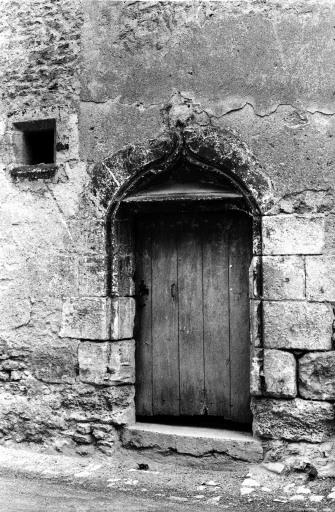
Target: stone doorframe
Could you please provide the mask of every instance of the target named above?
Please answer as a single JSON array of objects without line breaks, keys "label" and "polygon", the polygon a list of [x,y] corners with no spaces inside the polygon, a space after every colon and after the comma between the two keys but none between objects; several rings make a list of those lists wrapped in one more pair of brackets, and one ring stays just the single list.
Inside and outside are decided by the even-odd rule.
[{"label": "stone doorframe", "polygon": [[[99,210],[104,212],[106,241],[108,286],[104,311],[101,317],[104,325],[104,333],[100,340],[112,340],[111,356],[115,355],[118,360],[115,370],[111,360],[112,372],[116,370],[115,383],[111,374],[109,385],[135,384],[135,369],[133,332],[135,309],[134,286],[133,277],[135,266],[132,226],[128,219],[119,214],[122,200],[135,192],[154,177],[165,174],[183,162],[188,162],[207,172],[219,183],[223,179],[230,182],[234,188],[243,194],[253,219],[253,262],[250,274],[251,330],[251,355],[262,346],[261,269],[261,223],[262,215],[271,205],[272,193],[271,184],[258,163],[246,146],[233,131],[209,127],[189,126],[161,134],[157,139],[149,140],[147,144],[128,146],[94,166],[91,172],[90,192],[96,199]],[[260,376],[259,365],[251,363],[251,388],[258,389]],[[133,413],[129,418],[129,423],[135,420],[135,404]],[[258,369],[253,376],[253,367]]]}]

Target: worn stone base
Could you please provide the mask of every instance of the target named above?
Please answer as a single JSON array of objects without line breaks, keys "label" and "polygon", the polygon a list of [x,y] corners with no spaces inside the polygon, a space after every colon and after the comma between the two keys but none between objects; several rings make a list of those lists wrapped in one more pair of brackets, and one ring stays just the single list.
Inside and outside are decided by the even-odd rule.
[{"label": "worn stone base", "polygon": [[261,398],[253,398],[252,403],[252,409],[254,416],[254,420],[253,425],[254,433],[263,439],[280,439],[295,442],[302,441],[300,442],[321,443],[327,441],[335,435],[335,420],[333,404],[329,402],[304,400],[299,398],[291,400],[281,400]]},{"label": "worn stone base", "polygon": [[108,455],[114,452],[119,443],[119,430],[123,425],[134,421],[133,394],[133,386],[105,387],[98,388],[86,384],[47,386],[31,379],[30,386],[34,386],[34,396],[28,396],[21,394],[14,395],[2,389],[0,396],[0,444],[6,445],[21,444],[33,444],[42,445],[52,450],[65,453],[73,451],[82,455],[91,455],[96,450]]},{"label": "worn stone base", "polygon": [[263,450],[260,441],[253,438],[251,434],[233,431],[205,428],[180,426],[162,425],[146,423],[138,423],[133,426],[124,428],[122,438],[123,445],[128,448],[142,448],[152,449],[162,452],[175,452],[186,455],[192,455],[198,457],[213,454],[222,454],[227,456],[232,459],[250,462],[260,462],[263,457]]},{"label": "worn stone base", "polygon": [[270,441],[264,444],[264,449],[265,453],[264,462],[280,462],[284,464],[286,473],[294,471],[305,472],[312,477],[327,478],[335,478],[335,436],[325,442],[317,444],[301,442],[297,443],[291,443],[280,440],[274,441]]}]

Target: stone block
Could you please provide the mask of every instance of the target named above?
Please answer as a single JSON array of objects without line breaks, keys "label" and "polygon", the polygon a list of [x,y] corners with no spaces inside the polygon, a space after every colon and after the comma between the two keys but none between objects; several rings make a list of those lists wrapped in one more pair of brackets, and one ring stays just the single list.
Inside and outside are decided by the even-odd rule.
[{"label": "stone block", "polygon": [[24,362],[18,360],[14,360],[8,359],[0,363],[0,369],[1,371],[5,370],[6,371],[21,370],[25,368],[26,366]]},{"label": "stone block", "polygon": [[259,257],[262,253],[262,226],[261,217],[254,217],[253,222],[253,234],[252,247],[253,255],[258,255]]},{"label": "stone block", "polygon": [[[325,245],[324,254],[329,254],[334,255],[335,253],[335,214],[330,214],[326,216],[325,221]],[[332,203],[334,204],[333,200]]]},{"label": "stone block", "polygon": [[297,394],[296,371],[296,361],[294,355],[288,352],[277,350],[272,350],[266,349],[264,352],[263,371],[264,375],[264,383],[265,385],[264,394],[275,397],[284,398],[294,398]]},{"label": "stone block", "polygon": [[110,325],[111,311],[110,298],[70,298],[66,299],[63,305],[62,320],[62,327],[60,333],[60,337],[65,337],[81,339],[108,340],[110,337]]},{"label": "stone block", "polygon": [[262,387],[263,365],[263,349],[255,349],[251,355],[250,374],[250,392],[251,396],[262,396],[263,392]]},{"label": "stone block", "polygon": [[285,400],[262,398],[252,398],[252,410],[254,417],[253,429],[255,434],[263,438],[272,439],[284,439],[290,441],[305,441],[313,443],[323,442],[335,434],[335,417],[333,404],[326,402],[305,400],[298,398],[291,400]]},{"label": "stone block", "polygon": [[264,256],[262,260],[263,262],[263,297],[266,299],[272,299],[276,300],[281,299],[305,299],[305,278],[304,261],[302,257],[298,256]]},{"label": "stone block", "polygon": [[123,340],[119,342],[114,342],[110,344],[110,352],[107,370],[110,377],[110,383],[113,384],[135,383],[135,340]]},{"label": "stone block", "polygon": [[79,293],[80,296],[92,297],[107,296],[107,278],[108,274],[107,269],[107,258],[100,256],[86,256],[79,259],[78,275]]},{"label": "stone block", "polygon": [[71,383],[75,381],[77,374],[77,352],[78,342],[73,340],[67,340],[61,346],[59,343],[51,345],[54,340],[48,339],[44,345],[35,347],[32,356],[32,371],[34,376],[38,379],[44,382],[57,384],[64,383]]},{"label": "stone block", "polygon": [[318,254],[322,253],[324,246],[324,218],[320,216],[279,215],[273,216],[264,216],[262,229],[263,237],[263,255]]},{"label": "stone block", "polygon": [[135,409],[135,404],[133,403],[126,408],[125,407],[119,408],[115,407],[112,414],[112,418],[113,424],[121,426],[134,424],[136,420]]},{"label": "stone block", "polygon": [[135,294],[135,288],[134,277],[135,267],[134,258],[133,254],[115,254],[113,260],[113,270],[111,282],[112,292],[113,296],[131,296]]},{"label": "stone block", "polygon": [[76,431],[80,434],[84,434],[86,435],[91,433],[92,429],[91,425],[88,423],[78,423],[76,427]]},{"label": "stone block", "polygon": [[76,443],[81,444],[91,444],[93,441],[93,437],[89,434],[86,435],[82,434],[76,433],[74,434],[73,434],[72,438]]},{"label": "stone block", "polygon": [[99,448],[103,447],[110,448],[114,447],[116,443],[117,443],[119,439],[119,435],[117,430],[113,426],[109,425],[101,424],[93,424],[92,427],[92,434]]},{"label": "stone block", "polygon": [[251,264],[249,268],[249,297],[252,298],[257,299],[260,297],[261,293],[262,271],[261,273],[261,256],[253,256]]},{"label": "stone block", "polygon": [[12,371],[10,375],[10,380],[14,381],[18,381],[22,379],[23,377],[23,373],[19,371]]},{"label": "stone block", "polygon": [[135,422],[134,387],[131,383],[120,386],[107,385],[97,386],[80,382],[71,386],[67,386],[60,390],[61,400],[61,408],[69,421],[78,423],[82,423],[86,422],[118,425],[131,424]]},{"label": "stone block", "polygon": [[[95,446],[91,444],[81,444],[79,443],[76,448],[75,451],[76,453],[82,457],[90,457],[94,455],[95,451]],[[93,438],[92,438],[90,442],[93,442]]]},{"label": "stone block", "polygon": [[267,348],[290,349],[313,350],[330,350],[332,347],[331,341],[332,331],[332,311],[326,304],[288,301],[282,302],[271,302],[263,301],[264,317],[264,346]]},{"label": "stone block", "polygon": [[334,257],[324,256],[306,256],[306,292],[308,300],[323,301],[335,301],[335,262]]},{"label": "stone block", "polygon": [[112,228],[113,260],[112,283],[112,292],[113,296],[131,296],[135,294],[134,274],[135,270],[134,251],[134,240],[132,223],[130,219],[125,218],[116,221]]},{"label": "stone block", "polygon": [[250,334],[251,342],[253,347],[258,347],[262,346],[262,325],[263,309],[263,305],[261,301],[257,300],[250,300]]},{"label": "stone block", "polygon": [[103,384],[108,383],[107,365],[108,363],[109,351],[110,351],[108,342],[99,343],[95,342],[82,342],[79,346],[78,351],[79,373],[81,381],[92,384]]},{"label": "stone block", "polygon": [[300,394],[303,398],[315,400],[335,400],[335,351],[329,351],[331,352],[311,353],[305,355],[299,359],[299,390]]},{"label": "stone block", "polygon": [[101,430],[97,429],[93,429],[92,433],[95,439],[101,441],[106,439],[107,436],[108,438],[108,433],[105,432]]},{"label": "stone block", "polygon": [[112,299],[111,304],[111,339],[114,340],[128,339],[133,337],[134,322],[135,314],[135,299],[128,297],[121,297]]},{"label": "stone block", "polygon": [[267,463],[262,463],[262,467],[263,467],[268,471],[272,473],[279,474],[279,475],[284,473],[286,469],[286,465],[280,462],[269,462]]},{"label": "stone block", "polygon": [[115,385],[135,382],[135,344],[134,340],[122,340],[124,341],[110,343],[110,342],[99,343],[93,342],[83,342],[79,345],[78,354],[80,378],[82,382],[98,385]]}]

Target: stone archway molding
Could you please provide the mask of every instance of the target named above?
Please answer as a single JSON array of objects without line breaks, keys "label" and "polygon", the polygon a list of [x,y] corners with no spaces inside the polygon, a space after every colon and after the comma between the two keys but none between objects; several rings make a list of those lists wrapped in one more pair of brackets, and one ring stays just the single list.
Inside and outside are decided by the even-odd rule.
[{"label": "stone archway molding", "polygon": [[192,161],[200,166],[209,166],[227,175],[241,191],[249,202],[254,214],[262,215],[271,207],[273,194],[271,183],[261,166],[246,145],[233,130],[216,128],[209,126],[192,125],[185,127],[179,127],[171,131],[162,132],[156,139],[150,139],[145,143],[128,146],[124,148],[95,165],[91,171],[91,191],[97,199],[100,206],[108,212],[113,208],[129,193],[135,189],[138,182],[146,173],[159,173],[173,167],[182,158]]}]

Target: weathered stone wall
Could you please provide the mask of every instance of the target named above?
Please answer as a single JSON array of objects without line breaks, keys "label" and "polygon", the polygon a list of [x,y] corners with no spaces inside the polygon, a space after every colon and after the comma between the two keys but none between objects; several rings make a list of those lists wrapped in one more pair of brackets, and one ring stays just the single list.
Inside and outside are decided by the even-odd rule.
[{"label": "weathered stone wall", "polygon": [[[334,261],[335,246],[334,167],[335,163],[334,50],[335,7],[333,0],[262,2],[256,0],[208,2],[118,2],[87,0],[80,1],[3,0],[0,24],[0,62],[1,84],[0,115],[0,300],[1,314],[0,337],[0,432],[3,442],[45,442],[63,451],[69,446],[88,453],[94,444],[106,452],[114,447],[120,425],[134,421],[134,343],[131,339],[134,308],[128,241],[120,239],[122,283],[114,280],[120,269],[111,268],[107,253],[106,210],[114,192],[129,178],[129,170],[110,157],[126,145],[132,145],[127,154],[139,166],[144,157],[134,144],[149,149],[149,141],[182,125],[236,131],[271,184],[271,202],[260,189],[258,198],[263,216],[263,246],[255,248],[255,267],[264,277],[251,296],[253,356],[252,390],[255,433],[266,439],[318,443],[331,439],[334,433],[335,368],[332,336],[335,298]],[[20,165],[15,122],[45,118],[56,119],[56,174],[48,179],[13,178],[11,171]],[[99,182],[99,161],[106,167],[103,180]]]},{"label": "weathered stone wall", "polygon": [[[60,450],[76,447],[80,453],[89,453],[94,445],[108,453],[119,439],[115,427],[133,420],[133,389],[131,375],[127,375],[121,389],[116,387],[120,382],[117,376],[112,378],[111,387],[96,385],[85,374],[86,342],[81,345],[81,338],[88,338],[92,322],[109,339],[103,317],[104,308],[110,311],[106,288],[104,220],[94,206],[84,205],[81,196],[87,180],[87,164],[79,156],[80,58],[83,19],[84,13],[80,2],[63,0],[54,2],[34,1],[13,2],[3,1],[0,25],[1,65],[0,142],[1,164],[0,180],[1,214],[1,261],[0,266],[1,348],[0,397],[1,405],[0,432],[2,441],[46,443]],[[15,122],[52,118],[56,120],[56,174],[49,179],[12,179],[11,170],[23,163],[18,158]],[[69,326],[66,333],[62,327],[72,303],[82,296],[82,311],[85,321],[80,327]],[[111,376],[117,366],[123,368],[123,356],[115,345],[110,356]],[[131,346],[127,353],[131,358]]]}]

